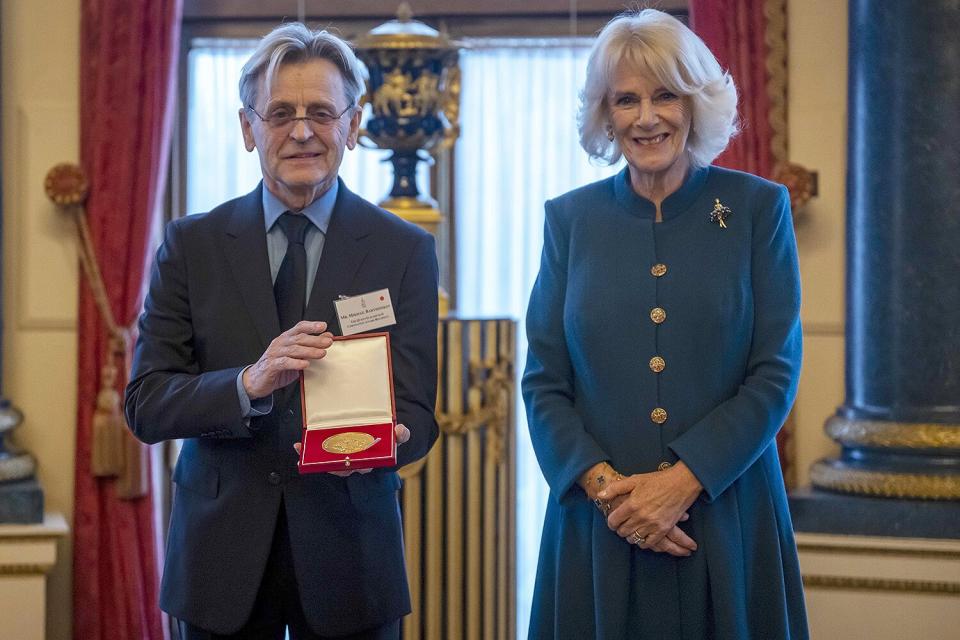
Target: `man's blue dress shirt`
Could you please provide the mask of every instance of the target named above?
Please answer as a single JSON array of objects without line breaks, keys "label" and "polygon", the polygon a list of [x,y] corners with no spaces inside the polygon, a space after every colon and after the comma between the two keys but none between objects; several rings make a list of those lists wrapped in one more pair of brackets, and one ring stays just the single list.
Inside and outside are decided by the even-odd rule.
[{"label": "man's blue dress shirt", "polygon": [[[308,218],[312,224],[308,227],[305,240],[307,278],[305,300],[309,300],[314,281],[310,274],[316,274],[338,191],[338,181],[334,181],[331,188],[300,212]],[[286,235],[276,222],[281,215],[290,210],[264,185],[262,201],[268,254],[271,272],[271,280],[275,281],[286,252],[288,243]],[[251,400],[243,387],[242,380],[245,367],[237,377],[237,389],[243,417],[267,415],[272,409],[272,396]]]}]

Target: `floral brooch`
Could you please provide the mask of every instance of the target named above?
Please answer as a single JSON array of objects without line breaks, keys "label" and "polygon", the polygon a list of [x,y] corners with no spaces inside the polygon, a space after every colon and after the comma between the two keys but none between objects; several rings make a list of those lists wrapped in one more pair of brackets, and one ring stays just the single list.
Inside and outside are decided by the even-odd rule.
[{"label": "floral brooch", "polygon": [[727,228],[725,220],[731,216],[733,212],[730,208],[722,204],[719,199],[715,199],[715,203],[713,209],[709,215],[710,222],[714,223],[718,223],[721,228]]}]

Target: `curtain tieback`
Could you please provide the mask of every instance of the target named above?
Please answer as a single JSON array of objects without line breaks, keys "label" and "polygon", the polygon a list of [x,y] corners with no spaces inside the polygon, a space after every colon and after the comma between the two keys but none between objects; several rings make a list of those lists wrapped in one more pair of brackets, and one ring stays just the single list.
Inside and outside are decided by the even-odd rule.
[{"label": "curtain tieback", "polygon": [[90,468],[95,477],[118,478],[117,494],[121,497],[133,499],[145,496],[149,490],[144,446],[134,438],[126,427],[121,408],[121,400],[118,388],[118,362],[124,363],[123,380],[128,375],[131,341],[130,329],[116,323],[99,266],[84,208],[90,187],[83,171],[78,165],[63,163],[55,166],[48,173],[45,180],[45,193],[59,209],[73,218],[76,225],[79,258],[98,311],[107,329],[109,336],[100,373],[99,388],[93,417]]}]

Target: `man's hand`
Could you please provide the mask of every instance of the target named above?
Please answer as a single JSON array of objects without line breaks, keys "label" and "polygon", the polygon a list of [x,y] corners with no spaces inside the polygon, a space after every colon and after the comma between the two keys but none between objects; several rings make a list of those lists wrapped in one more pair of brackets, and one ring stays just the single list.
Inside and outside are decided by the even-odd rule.
[{"label": "man's hand", "polygon": [[243,374],[242,381],[245,390],[251,399],[263,398],[295,381],[300,371],[306,369],[312,360],[322,359],[333,342],[333,336],[327,329],[326,322],[302,321],[275,338],[257,362],[246,369]]},{"label": "man's hand", "polygon": [[401,424],[397,424],[395,427],[395,434],[398,446],[405,443],[409,440],[411,435],[409,429],[405,425]]},{"label": "man's hand", "polygon": [[[410,430],[402,424],[397,424],[395,428],[395,435],[398,445],[402,445],[408,441],[410,437]],[[356,470],[332,471],[328,473],[341,477],[347,477],[355,473],[365,474],[370,472],[372,469],[360,469]],[[293,446],[298,456],[301,454],[301,443],[295,442]]]}]

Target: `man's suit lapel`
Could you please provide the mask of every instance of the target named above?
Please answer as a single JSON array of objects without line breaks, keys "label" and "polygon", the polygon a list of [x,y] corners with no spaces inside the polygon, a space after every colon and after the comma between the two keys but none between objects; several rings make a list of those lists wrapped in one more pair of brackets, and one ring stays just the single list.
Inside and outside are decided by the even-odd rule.
[{"label": "man's suit lapel", "polygon": [[308,320],[325,320],[333,333],[340,333],[333,302],[340,295],[354,295],[362,292],[352,291],[354,279],[368,251],[366,240],[370,233],[369,215],[364,202],[357,196],[348,190],[341,179],[337,198],[331,218],[305,316]]},{"label": "man's suit lapel", "polygon": [[274,297],[263,216],[261,184],[258,188],[238,201],[226,230],[227,239],[225,252],[238,288],[265,350],[269,344],[281,331]]}]

